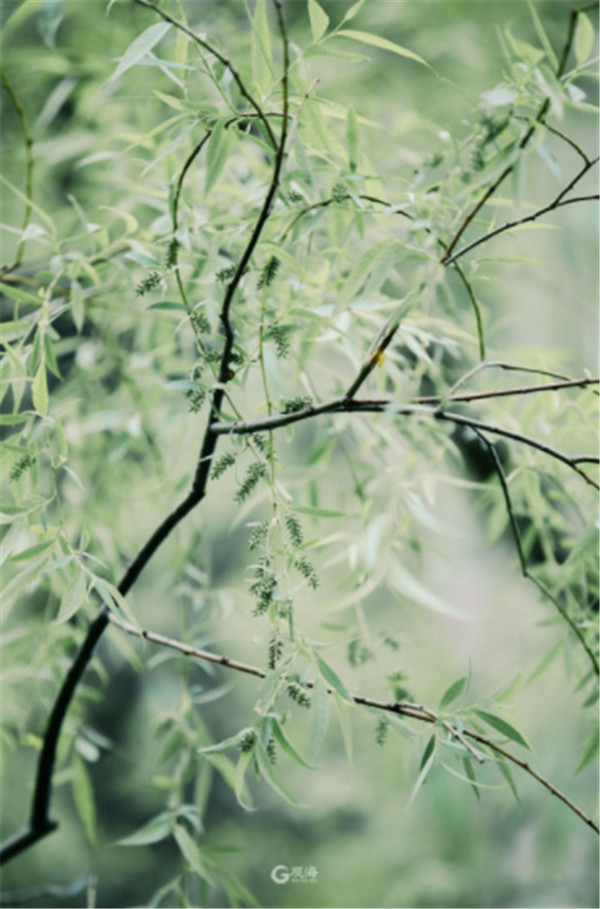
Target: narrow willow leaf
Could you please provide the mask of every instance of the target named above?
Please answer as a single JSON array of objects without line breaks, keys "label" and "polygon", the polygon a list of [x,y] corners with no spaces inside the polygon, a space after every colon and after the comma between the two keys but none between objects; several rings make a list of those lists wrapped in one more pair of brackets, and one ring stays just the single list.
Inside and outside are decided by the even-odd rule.
[{"label": "narrow willow leaf", "polygon": [[349,21],[355,17],[362,7],[366,2],[366,0],[358,0],[348,11],[343,18],[342,23]]},{"label": "narrow willow leaf", "polygon": [[259,769],[262,777],[274,791],[290,804],[294,806],[298,805],[297,801],[278,778],[271,763],[268,755],[261,742],[258,740],[254,753],[256,757]]},{"label": "narrow willow leaf", "polygon": [[210,882],[211,877],[198,845],[193,839],[186,829],[180,824],[176,824],[173,831],[174,838],[183,856],[193,870],[202,878]]},{"label": "narrow willow leaf", "polygon": [[467,681],[467,677],[461,677],[451,684],[444,693],[439,703],[439,708],[443,709],[459,697],[465,688]]},{"label": "narrow willow leaf", "polygon": [[129,621],[139,630],[141,630],[136,618],[125,598],[119,591],[116,586],[104,579],[95,578],[94,584],[105,604],[113,611],[122,612]]},{"label": "narrow willow leaf", "polygon": [[215,126],[207,142],[206,153],[205,195],[208,195],[221,173],[226,162],[233,145],[235,137],[232,129],[226,129],[226,121],[221,120]]},{"label": "narrow willow leaf", "polygon": [[294,506],[293,511],[314,517],[327,518],[338,518],[347,517],[347,513],[342,511],[308,506]]},{"label": "narrow willow leaf", "polygon": [[576,61],[578,66],[582,66],[588,59],[594,43],[594,29],[588,16],[581,11],[578,16],[574,42],[574,50]]},{"label": "narrow willow leaf", "polygon": [[428,64],[420,56],[409,50],[387,39],[365,32],[347,29],[343,29],[336,32],[335,35],[358,41],[362,43],[377,47],[381,49],[389,51],[401,56],[411,59],[430,68]]},{"label": "narrow willow leaf", "polygon": [[549,60],[552,66],[556,70],[558,67],[558,60],[552,46],[545,29],[532,1],[533,0],[527,0],[529,8],[537,34]]},{"label": "narrow willow leaf", "polygon": [[404,249],[398,240],[392,239],[385,239],[368,248],[352,267],[341,295],[341,302],[348,303],[364,288],[372,291],[376,291],[393,265],[404,254]]},{"label": "narrow willow leaf", "polygon": [[257,0],[252,23],[252,41],[251,52],[253,77],[258,86],[266,93],[273,80],[273,66],[270,31],[267,14],[267,5],[266,0]]},{"label": "narrow willow leaf", "polygon": [[312,765],[316,761],[326,735],[329,719],[330,698],[326,687],[321,678],[316,677],[313,689],[310,712],[310,741],[308,758]]},{"label": "narrow willow leaf", "polygon": [[[15,301],[24,303],[28,305],[39,307],[42,305],[42,299],[11,285],[0,282],[0,290],[2,294]],[[28,326],[31,328],[30,322]]]},{"label": "narrow willow leaf", "polygon": [[333,695],[346,751],[348,761],[352,764],[353,756],[353,742],[351,721],[347,701],[343,699],[334,690]]},{"label": "narrow willow leaf", "polygon": [[428,609],[457,618],[463,618],[462,613],[456,608],[447,603],[427,588],[416,578],[396,559],[390,559],[388,578],[389,583],[404,597]]},{"label": "narrow willow leaf", "polygon": [[59,624],[68,620],[82,607],[85,602],[87,594],[87,578],[84,572],[79,572],[73,583],[66,593],[62,600],[58,613],[53,624]]},{"label": "narrow willow leaf", "polygon": [[344,700],[354,703],[352,697],[344,684],[337,674],[330,665],[317,654],[315,654],[314,659],[319,672],[326,683],[331,686]]},{"label": "narrow willow leaf", "polygon": [[308,0],[308,10],[313,41],[317,43],[326,31],[329,25],[329,17],[316,0]]},{"label": "narrow willow leaf", "polygon": [[115,845],[128,846],[143,846],[155,843],[163,840],[170,836],[173,832],[173,815],[169,812],[162,812],[154,817],[134,833],[117,841]]},{"label": "narrow willow leaf", "polygon": [[162,22],[151,26],[141,33],[129,46],[121,58],[117,67],[107,81],[109,83],[115,80],[130,68],[139,62],[164,36],[171,27],[169,23]]},{"label": "narrow willow leaf", "polygon": [[477,783],[474,769],[471,758],[463,756],[462,760],[466,775],[471,783],[471,787],[477,800],[480,800],[480,794]]},{"label": "narrow willow leaf", "polygon": [[475,709],[474,712],[477,716],[493,728],[504,735],[511,740],[530,750],[531,746],[517,729],[505,720],[497,715],[480,709]]},{"label": "narrow willow leaf", "polygon": [[315,769],[313,765],[303,758],[286,736],[282,727],[277,719],[273,718],[271,729],[276,740],[287,754],[297,763],[308,769]]},{"label": "narrow willow leaf", "polygon": [[78,813],[90,842],[94,845],[97,837],[96,828],[96,810],[93,790],[86,763],[80,758],[76,758],[73,767],[72,788],[73,796]]},{"label": "narrow willow leaf", "polygon": [[577,774],[597,758],[599,748],[599,743],[600,729],[597,721],[585,744],[579,761],[574,772]]},{"label": "narrow willow leaf", "polygon": [[48,405],[49,401],[47,381],[45,358],[42,358],[34,379],[32,389],[33,404],[37,412],[42,415],[46,415],[48,411]]},{"label": "narrow willow leaf", "polygon": [[357,118],[354,110],[351,106],[348,110],[346,121],[346,137],[348,157],[348,162],[349,170],[353,173],[356,171],[358,163],[359,143],[359,130]]},{"label": "narrow willow leaf", "polygon": [[54,538],[32,546],[16,554],[7,560],[12,563],[30,560],[51,546],[55,542]]},{"label": "narrow willow leaf", "polygon": [[520,802],[517,788],[510,768],[503,756],[495,755],[498,768],[507,782],[510,789],[514,796],[516,801]]},{"label": "narrow willow leaf", "polygon": [[434,735],[429,740],[424,751],[420,764],[420,771],[411,792],[408,802],[407,807],[411,806],[420,790],[425,782],[433,766],[435,760],[436,752],[435,746],[436,740]]}]

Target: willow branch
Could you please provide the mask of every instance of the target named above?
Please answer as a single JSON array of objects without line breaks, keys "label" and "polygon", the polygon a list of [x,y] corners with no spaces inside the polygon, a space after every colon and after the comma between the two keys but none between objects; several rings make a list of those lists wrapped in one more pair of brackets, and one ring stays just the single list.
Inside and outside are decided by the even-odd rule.
[{"label": "willow branch", "polygon": [[148,0],[135,0],[138,4],[153,11],[163,19],[171,24],[201,47],[210,53],[230,71],[242,95],[256,111],[268,134],[272,147],[277,148],[277,141],[270,125],[262,109],[256,100],[246,87],[239,73],[229,58],[183,23],[173,17],[163,9]]},{"label": "willow branch", "polygon": [[[459,240],[480,210],[505,180],[514,171],[515,161],[506,166],[467,214],[442,256],[441,263],[447,264]],[[566,65],[573,43],[577,16],[589,7],[583,7],[571,10],[566,40],[556,72],[556,78],[560,80],[564,73]],[[550,106],[550,99],[546,98],[541,105],[534,120],[525,132],[518,145],[518,152],[523,151],[529,143],[536,130],[538,124],[543,123]]]},{"label": "willow branch", "polygon": [[502,464],[494,446],[483,433],[476,429],[474,431],[477,436],[486,446],[492,458],[497,476],[502,490],[522,573],[525,578],[532,582],[545,597],[551,601],[563,619],[568,625],[577,638],[591,662],[595,675],[600,676],[600,668],[598,660],[586,640],[582,630],[558,599],[529,569],[513,504],[506,475]]},{"label": "willow branch", "polygon": [[[482,756],[467,740],[477,741],[483,747],[502,756],[531,776],[562,802],[592,829],[600,834],[600,827],[563,793],[527,763],[482,734],[468,729],[458,729],[454,724],[445,720],[433,710],[408,701],[388,702],[356,694],[351,694],[352,701],[357,705],[391,713],[434,725],[440,725],[470,753],[480,764],[484,760]],[[110,622],[128,634],[174,650],[184,655],[252,676],[264,679],[268,673],[258,667],[207,651],[166,636],[138,628],[110,613]],[[305,685],[309,688],[314,688],[314,682],[308,680]],[[327,688],[328,693],[333,693],[333,689]]]},{"label": "willow branch", "polygon": [[[219,417],[227,379],[234,335],[230,319],[230,310],[233,297],[267,220],[278,188],[287,135],[289,54],[287,35],[281,7],[281,0],[274,0],[284,47],[283,103],[283,124],[277,148],[273,175],[265,201],[237,269],[226,291],[221,310],[221,319],[225,333],[225,343],[220,365],[219,380],[213,393],[210,412],[191,489],[185,499],[165,518],[136,556],[117,587],[121,594],[126,595],[156,551],[172,531],[196,506],[205,497],[212,458],[219,438],[213,430],[213,424]],[[97,644],[109,622],[109,611],[103,606],[92,623],[56,698],[46,730],[39,758],[29,826],[0,846],[0,864],[26,850],[58,826],[49,816],[53,772],[58,741],[69,705]],[[146,0],[137,0],[141,5],[149,7],[205,45],[196,35]],[[235,78],[237,73],[224,57],[208,47],[223,62],[229,66]],[[244,90],[245,97],[252,99]]]},{"label": "willow branch", "polygon": [[570,182],[556,197],[551,203],[523,217],[507,222],[491,231],[476,238],[452,255],[444,257],[443,262],[445,266],[453,264],[460,258],[480,245],[505,232],[525,224],[534,222],[543,216],[562,207],[579,202],[599,200],[600,196],[595,194],[573,197],[566,199],[564,198],[567,194],[600,159],[596,158],[592,160],[586,160],[585,164]]}]

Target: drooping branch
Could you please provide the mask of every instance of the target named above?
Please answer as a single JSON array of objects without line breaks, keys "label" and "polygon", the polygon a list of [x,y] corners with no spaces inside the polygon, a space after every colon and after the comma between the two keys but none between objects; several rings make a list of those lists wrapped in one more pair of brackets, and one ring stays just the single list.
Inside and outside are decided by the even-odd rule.
[{"label": "drooping branch", "polygon": [[476,238],[452,255],[444,257],[443,264],[447,266],[454,264],[457,260],[469,252],[493,238],[503,233],[523,225],[534,222],[543,216],[564,206],[586,201],[596,201],[600,198],[599,194],[593,194],[568,198],[564,198],[571,190],[598,161],[598,156],[594,159],[587,161],[577,174],[570,182],[555,198],[551,203],[525,216],[506,222],[502,225]]},{"label": "drooping branch", "polygon": [[[187,496],[161,523],[135,557],[118,586],[119,592],[125,596],[157,550],[173,530],[198,504],[205,496],[210,473],[210,465],[219,439],[212,426],[220,415],[229,368],[234,336],[230,318],[231,302],[269,216],[279,185],[288,129],[288,81],[289,59],[288,39],[280,0],[273,0],[277,13],[284,51],[282,86],[283,92],[283,123],[276,151],[273,175],[261,210],[236,271],[226,290],[221,309],[221,320],[225,334],[225,342],[221,359],[218,382],[212,395],[210,411],[191,488]],[[53,773],[58,742],[66,714],[76,689],[90,661],[96,645],[108,625],[109,611],[104,605],[91,624],[72,665],[56,697],[45,734],[39,758],[29,826],[0,846],[0,864],[23,852],[56,828],[57,824],[49,816]],[[142,5],[153,9],[201,43],[200,39],[147,0],[136,0]],[[224,63],[229,66],[244,96],[252,103],[252,98],[245,88],[237,72],[224,57],[208,47]]]},{"label": "drooping branch", "polygon": [[[480,210],[510,175],[514,171],[515,161],[505,167],[499,175],[484,192],[481,197],[464,218],[446,249],[440,261],[446,265],[460,239]],[[594,3],[571,10],[566,40],[556,71],[556,77],[559,81],[565,72],[566,66],[573,44],[577,19],[580,13],[598,6]],[[522,152],[527,146],[534,135],[538,124],[543,123],[550,108],[551,100],[547,97],[540,106],[534,120],[525,131],[518,145],[518,153]]]},{"label": "drooping branch", "polygon": [[514,508],[507,478],[501,461],[494,446],[480,430],[474,429],[475,433],[487,448],[492,458],[502,491],[522,573],[525,578],[531,581],[546,598],[550,600],[564,620],[578,639],[592,664],[593,669],[596,676],[600,676],[600,666],[597,658],[590,647],[581,628],[573,619],[557,597],[553,595],[546,585],[533,574],[529,569]]},{"label": "drooping branch", "polygon": [[[472,747],[467,740],[475,741],[489,751],[499,754],[504,759],[519,767],[536,780],[580,818],[583,822],[599,835],[600,829],[594,820],[548,780],[524,761],[491,739],[473,730],[459,727],[451,722],[446,720],[433,710],[409,701],[396,701],[390,702],[351,693],[351,698],[356,705],[391,713],[434,725],[440,725],[447,730],[450,736],[460,743],[471,756],[481,763],[484,759],[481,754]],[[265,679],[267,673],[261,668],[201,649],[169,637],[149,631],[140,629],[110,613],[110,622],[128,634],[174,650],[186,656],[215,664],[231,670]],[[315,683],[309,680],[304,684],[311,689]],[[328,692],[332,693],[333,689],[327,688]]]},{"label": "drooping branch", "polygon": [[[578,466],[581,462],[598,463],[599,459],[590,455],[570,457],[557,449],[525,434],[446,410],[447,405],[453,403],[468,403],[472,401],[511,395],[520,395],[543,391],[579,386],[597,385],[600,380],[586,378],[538,386],[459,395],[447,398],[439,397],[416,398],[411,404],[395,405],[394,400],[362,400],[345,396],[321,405],[311,405],[296,411],[279,413],[261,420],[248,422],[241,421],[215,422],[213,432],[217,435],[243,435],[280,428],[325,414],[358,412],[363,413],[388,413],[396,416],[429,415],[437,420],[446,421],[505,437],[540,451],[570,467],[588,483],[598,489],[598,483]],[[436,408],[429,406],[434,403],[441,405]]]}]

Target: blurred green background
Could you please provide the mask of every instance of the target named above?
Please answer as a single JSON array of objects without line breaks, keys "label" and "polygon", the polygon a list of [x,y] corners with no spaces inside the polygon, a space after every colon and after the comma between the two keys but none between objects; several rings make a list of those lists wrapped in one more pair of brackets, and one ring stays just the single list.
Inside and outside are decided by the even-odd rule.
[{"label": "blurred green background", "polygon": [[[418,729],[420,748],[392,729],[384,747],[374,745],[375,719],[357,709],[352,712],[353,756],[349,761],[334,710],[316,771],[301,770],[282,754],[277,766],[301,807],[290,807],[262,785],[254,786],[255,812],[245,812],[216,775],[205,824],[210,842],[227,848],[226,861],[265,907],[590,907],[598,904],[597,845],[594,834],[530,778],[517,775],[519,802],[492,774],[478,801],[471,790],[438,765],[412,805],[407,804],[428,730]],[[202,705],[202,716],[217,741],[250,724],[259,682],[163,657],[149,645],[131,644],[151,668],[138,676],[121,652],[116,631],[98,649],[107,674],[101,681],[102,700],[89,697],[88,723],[113,743],[91,767],[100,828],[97,846],[88,844],[67,786],[58,781],[53,813],[61,830],[6,867],[3,877],[3,905],[140,907],[177,872],[180,857],[172,844],[126,849],[113,845],[164,807],[164,790],[150,782],[161,773],[152,733],[156,718],[180,705],[185,685],[228,686],[226,697]],[[51,48],[53,4],[27,1],[4,24],[4,64],[26,111],[36,143],[35,201],[55,214],[58,229],[68,232],[77,216],[69,194],[84,207],[121,206],[139,219],[141,234],[156,216],[151,194],[166,176],[159,168],[137,189],[131,188],[144,163],[142,151],[104,160],[115,135],[149,129],[158,108],[135,101],[146,74],[137,69],[124,86],[104,84],[126,46],[155,18],[129,2],[67,2]],[[429,62],[437,74],[373,49],[362,63],[315,58],[322,93],[387,126],[370,137],[374,166],[404,182],[439,145],[440,129],[459,135],[480,94],[501,82],[502,60],[497,31],[508,27],[520,38],[536,41],[526,2],[368,1],[355,24],[410,48]],[[526,675],[551,651],[558,637],[548,609],[516,573],[511,546],[489,548],[467,496],[442,486],[436,494],[436,516],[461,530],[448,539],[423,535],[430,584],[465,613],[461,621],[398,605],[383,591],[374,591],[363,604],[376,630],[394,633],[402,645],[386,667],[405,670],[420,702],[435,705],[452,679],[471,671],[473,700],[489,696],[520,671]],[[527,350],[544,344],[568,369],[597,368],[595,331],[595,211],[576,206],[561,213],[562,231],[545,231],[542,264],[491,264],[484,304],[496,317],[495,349]],[[211,648],[254,664],[263,662],[267,634],[235,601],[247,560],[244,527],[237,522],[231,479],[208,496],[204,516],[183,526],[145,572],[131,600],[147,627],[177,636],[181,620],[173,615],[184,582],[175,552],[210,530],[198,550],[197,569],[210,577]],[[597,771],[593,765],[572,776],[589,730],[579,709],[582,696],[574,693],[569,656],[561,656],[515,698],[512,715],[536,747],[530,762],[592,814],[597,801]],[[109,556],[135,552],[148,529],[172,505],[172,491],[160,477],[136,488],[106,521],[120,541],[102,540]],[[3,835],[13,833],[25,820],[35,762],[35,749],[6,750],[2,773]],[[236,47],[248,25],[243,2],[183,2],[191,22]],[[165,451],[169,476],[186,477],[200,432],[182,402],[172,405]],[[13,110],[3,97],[4,174],[18,186],[23,178],[22,144]],[[535,3],[556,48],[562,47],[570,6],[565,1]],[[315,437],[305,426],[279,454],[289,470],[300,474]],[[319,607],[306,601],[307,622],[317,637],[340,618],[326,609],[327,585],[336,586],[334,569],[328,576]],[[379,671],[369,665],[343,670],[350,689],[379,696]],[[597,140],[593,116],[568,113],[563,128],[592,150]],[[270,875],[279,864],[317,868],[316,882],[276,884]],[[306,3],[296,0],[285,4],[293,41],[308,41]],[[19,704],[18,672],[2,692],[9,717]],[[3,221],[19,224],[21,204],[5,192]],[[308,740],[307,717],[298,712],[294,742],[303,754]],[[533,190],[548,183],[541,159],[527,173]],[[352,4],[323,0],[322,6],[336,22]],[[520,254],[540,256],[539,240],[520,239]],[[124,422],[135,414],[133,404],[114,392]],[[331,486],[331,507],[344,500],[344,485],[337,479]],[[510,254],[511,240],[504,238],[489,254]],[[57,679],[44,678],[39,695],[47,698]],[[84,497],[71,494],[73,508],[86,509]],[[40,243],[32,258],[41,263],[46,252]],[[385,508],[385,493],[379,488],[375,507]],[[223,894],[215,893],[209,905],[225,905]],[[5,259],[10,259],[11,237],[4,235]],[[96,376],[104,368],[92,358]]]}]

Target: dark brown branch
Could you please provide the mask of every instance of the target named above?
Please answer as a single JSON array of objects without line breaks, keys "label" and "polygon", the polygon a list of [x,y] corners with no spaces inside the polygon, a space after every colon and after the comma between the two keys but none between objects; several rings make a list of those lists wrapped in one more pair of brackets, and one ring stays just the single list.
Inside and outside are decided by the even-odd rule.
[{"label": "dark brown branch", "polygon": [[[357,705],[392,713],[423,722],[441,725],[479,762],[483,761],[482,756],[471,747],[467,739],[474,740],[487,749],[500,755],[523,770],[535,779],[579,817],[588,826],[598,834],[600,829],[590,817],[586,814],[562,792],[529,765],[487,737],[472,730],[459,728],[430,709],[409,701],[388,702],[359,695],[351,694],[352,701]],[[146,630],[141,630],[111,614],[110,619],[111,623],[129,634],[169,648],[191,657],[216,664],[232,670],[264,679],[267,673],[258,667],[225,657]],[[308,688],[314,687],[314,683],[310,680],[305,683]],[[333,689],[327,688],[328,692],[332,694]]]},{"label": "dark brown branch", "polygon": [[[274,171],[266,199],[238,267],[226,291],[221,310],[221,316],[226,338],[220,366],[219,381],[212,396],[210,413],[204,435],[192,487],[187,497],[167,517],[154,532],[130,565],[118,587],[121,594],[126,595],[154,554],[170,533],[205,496],[212,458],[218,441],[218,435],[213,430],[213,423],[218,419],[222,405],[233,343],[233,330],[230,320],[230,308],[235,292],[268,218],[279,184],[287,134],[288,106],[288,78],[289,60],[287,35],[281,7],[281,0],[273,0],[276,8],[284,49],[283,102],[283,124],[277,148]],[[92,623],[72,665],[57,695],[44,737],[42,749],[39,757],[30,826],[0,847],[0,864],[21,853],[57,827],[57,823],[48,818],[52,791],[52,779],[58,741],[67,710],[96,645],[109,623],[109,611],[103,606]],[[204,42],[183,26],[146,0],[136,0],[142,5],[151,8],[205,46]],[[228,60],[206,45],[222,62],[229,66],[244,95],[253,102]],[[186,163],[188,167],[201,148],[197,147]]]},{"label": "dark brown branch", "polygon": [[[505,180],[513,171],[515,166],[514,162],[505,167],[499,175],[482,195],[478,202],[473,206],[466,216],[446,249],[444,254],[440,260],[442,264],[447,264],[458,242],[477,214]],[[577,15],[589,7],[583,7],[571,10],[567,35],[556,73],[556,78],[560,79],[564,73],[574,38]],[[526,130],[518,145],[518,152],[523,151],[529,143],[539,123],[543,123],[550,107],[550,99],[546,98],[540,107],[534,120]]]},{"label": "dark brown branch", "polygon": [[186,25],[178,20],[149,0],[135,0],[138,4],[146,8],[150,9],[190,38],[201,47],[210,53],[225,66],[229,69],[242,95],[256,111],[267,132],[272,145],[276,148],[277,142],[267,118],[258,103],[246,87],[238,72],[229,59],[208,42],[203,39]]},{"label": "dark brown branch", "polygon": [[596,158],[586,162],[579,172],[551,203],[523,217],[507,222],[487,233],[480,236],[464,246],[453,255],[445,256],[443,262],[445,266],[453,264],[460,258],[477,247],[502,233],[528,223],[534,222],[543,216],[562,207],[579,202],[598,200],[600,196],[596,194],[567,198],[563,198],[589,170],[600,160]]},{"label": "dark brown branch", "polygon": [[569,626],[579,641],[591,662],[596,676],[600,675],[600,667],[597,658],[589,646],[582,630],[572,618],[560,602],[536,576],[530,572],[522,542],[521,536],[513,505],[508,483],[502,464],[494,446],[483,433],[476,429],[474,431],[477,436],[486,446],[492,458],[494,465],[502,490],[522,573],[524,577],[532,582],[544,596],[551,601],[561,616]]}]

